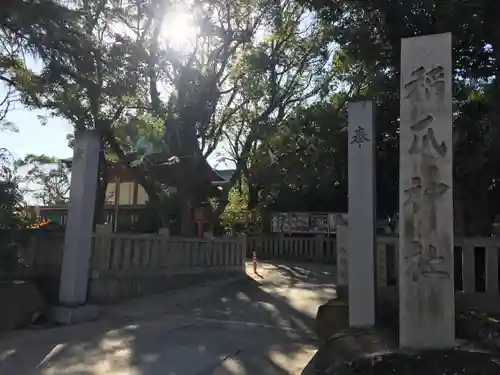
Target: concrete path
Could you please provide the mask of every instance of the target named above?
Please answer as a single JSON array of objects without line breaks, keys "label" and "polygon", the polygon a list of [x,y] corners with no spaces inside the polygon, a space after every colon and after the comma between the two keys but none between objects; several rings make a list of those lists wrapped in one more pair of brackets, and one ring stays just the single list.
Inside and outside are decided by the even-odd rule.
[{"label": "concrete path", "polygon": [[195,375],[253,375],[300,374],[318,348],[313,332],[315,315],[319,306],[334,295],[333,269],[329,267],[303,264],[262,264],[259,270],[261,277],[254,276],[230,283],[194,288],[181,295],[152,296],[117,306],[103,308],[103,317],[97,322],[51,329],[19,332],[0,337],[0,374],[19,375]]}]

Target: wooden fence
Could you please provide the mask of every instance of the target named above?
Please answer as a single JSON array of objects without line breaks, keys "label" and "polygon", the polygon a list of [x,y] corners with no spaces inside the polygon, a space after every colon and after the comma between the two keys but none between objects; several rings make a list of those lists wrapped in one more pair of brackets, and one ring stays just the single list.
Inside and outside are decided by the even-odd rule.
[{"label": "wooden fence", "polygon": [[252,252],[255,251],[258,259],[269,260],[311,261],[326,263],[334,263],[336,260],[336,241],[335,237],[318,236],[316,237],[296,237],[274,236],[247,236],[247,257],[251,258]]},{"label": "wooden fence", "polygon": [[[495,237],[455,239],[454,248],[454,277],[457,308],[460,310],[475,309],[491,313],[500,313],[500,300],[499,287],[500,283],[499,264],[500,238]],[[378,288],[392,290],[397,295],[399,241],[398,237],[379,237],[377,241],[377,280]]]}]

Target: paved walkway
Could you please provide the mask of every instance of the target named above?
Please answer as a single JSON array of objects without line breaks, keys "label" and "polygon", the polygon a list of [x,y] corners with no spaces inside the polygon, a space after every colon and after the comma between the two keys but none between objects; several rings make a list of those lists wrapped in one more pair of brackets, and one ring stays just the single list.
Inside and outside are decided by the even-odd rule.
[{"label": "paved walkway", "polygon": [[255,375],[300,374],[318,348],[312,331],[317,307],[334,295],[333,269],[325,266],[278,264],[262,264],[259,270],[261,277],[254,276],[228,284],[193,288],[183,295],[152,296],[103,309],[103,317],[97,322],[45,330],[16,332],[0,339],[0,374],[19,375],[188,375]]}]

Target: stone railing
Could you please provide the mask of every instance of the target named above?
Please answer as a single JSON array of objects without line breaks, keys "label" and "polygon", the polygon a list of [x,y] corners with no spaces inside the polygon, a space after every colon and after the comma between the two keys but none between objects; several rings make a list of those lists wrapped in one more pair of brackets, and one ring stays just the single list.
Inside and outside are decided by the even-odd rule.
[{"label": "stone railing", "polygon": [[[170,288],[198,283],[208,278],[213,279],[231,274],[245,275],[245,263],[246,237],[218,238],[214,239],[169,237],[153,234],[120,234],[104,232],[93,235],[88,288],[88,302],[108,302],[125,298],[139,296],[149,293],[160,292]],[[0,268],[0,280],[19,279],[35,279],[45,295],[53,302],[57,302],[64,240],[64,233],[56,233],[37,231],[30,231],[29,236],[17,250],[20,266],[7,269]]]},{"label": "stone railing", "polygon": [[263,236],[248,236],[247,241],[247,257],[251,258],[253,250],[256,252],[258,259],[273,260],[310,261],[325,263],[334,263],[336,259],[336,238],[323,236],[309,237],[296,237],[274,236]]},{"label": "stone railing", "polygon": [[[474,309],[492,313],[500,313],[499,274],[499,262],[500,238],[494,237],[479,238],[456,238],[454,245],[454,276],[457,308],[461,310]],[[398,264],[399,242],[398,237],[377,237],[377,280],[378,288],[396,288],[398,283]]]},{"label": "stone railing", "polygon": [[245,271],[245,259],[246,241],[244,237],[210,239],[198,238],[183,238],[169,237],[153,234],[131,234],[99,233],[94,235],[90,267],[89,290],[88,296],[90,302],[103,302],[142,295],[155,292],[160,292],[173,287],[198,282],[209,277],[213,278],[235,272],[243,275]]}]

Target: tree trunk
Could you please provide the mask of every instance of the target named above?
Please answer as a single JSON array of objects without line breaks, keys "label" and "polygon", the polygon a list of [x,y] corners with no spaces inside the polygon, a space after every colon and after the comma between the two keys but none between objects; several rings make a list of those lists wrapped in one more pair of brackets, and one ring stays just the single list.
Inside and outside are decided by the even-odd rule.
[{"label": "tree trunk", "polygon": [[214,223],[220,221],[220,217],[225,210],[229,202],[229,194],[231,190],[235,185],[241,178],[243,169],[243,164],[239,164],[227,184],[224,187],[219,200],[218,204],[216,208],[213,212]]},{"label": "tree trunk", "polygon": [[[104,209],[105,202],[106,198],[106,192],[109,178],[107,161],[106,160],[104,151],[100,151],[98,172],[97,179],[97,185],[95,201],[94,214],[94,227],[99,224],[103,224],[105,220]],[[101,141],[101,149],[103,149],[103,141]]]},{"label": "tree trunk", "polygon": [[206,179],[211,177],[207,176],[206,161],[201,155],[197,156],[183,161],[184,165],[180,174],[177,187],[179,191],[178,197],[181,208],[180,212],[181,218],[181,232],[183,236],[190,236],[197,235],[195,224],[194,214],[195,210],[199,209],[203,203],[207,202],[212,182]]},{"label": "tree trunk", "polygon": [[152,181],[148,180],[144,173],[140,173],[143,171],[137,171],[136,168],[131,168],[134,172],[134,176],[136,180],[143,188],[148,195],[148,201],[152,204],[158,205],[160,202],[160,196],[161,192],[159,188]]},{"label": "tree trunk", "polygon": [[189,201],[190,200],[187,200],[187,204],[183,204],[182,207],[180,214],[181,216],[181,235],[184,236],[190,237],[194,235],[195,229],[193,217],[193,210]]},{"label": "tree trunk", "polygon": [[215,210],[213,210],[213,219],[214,223],[220,221],[220,217],[224,212],[226,208],[229,203],[229,191],[230,191],[232,187],[227,189],[225,187],[223,191],[224,192],[222,192]]}]

